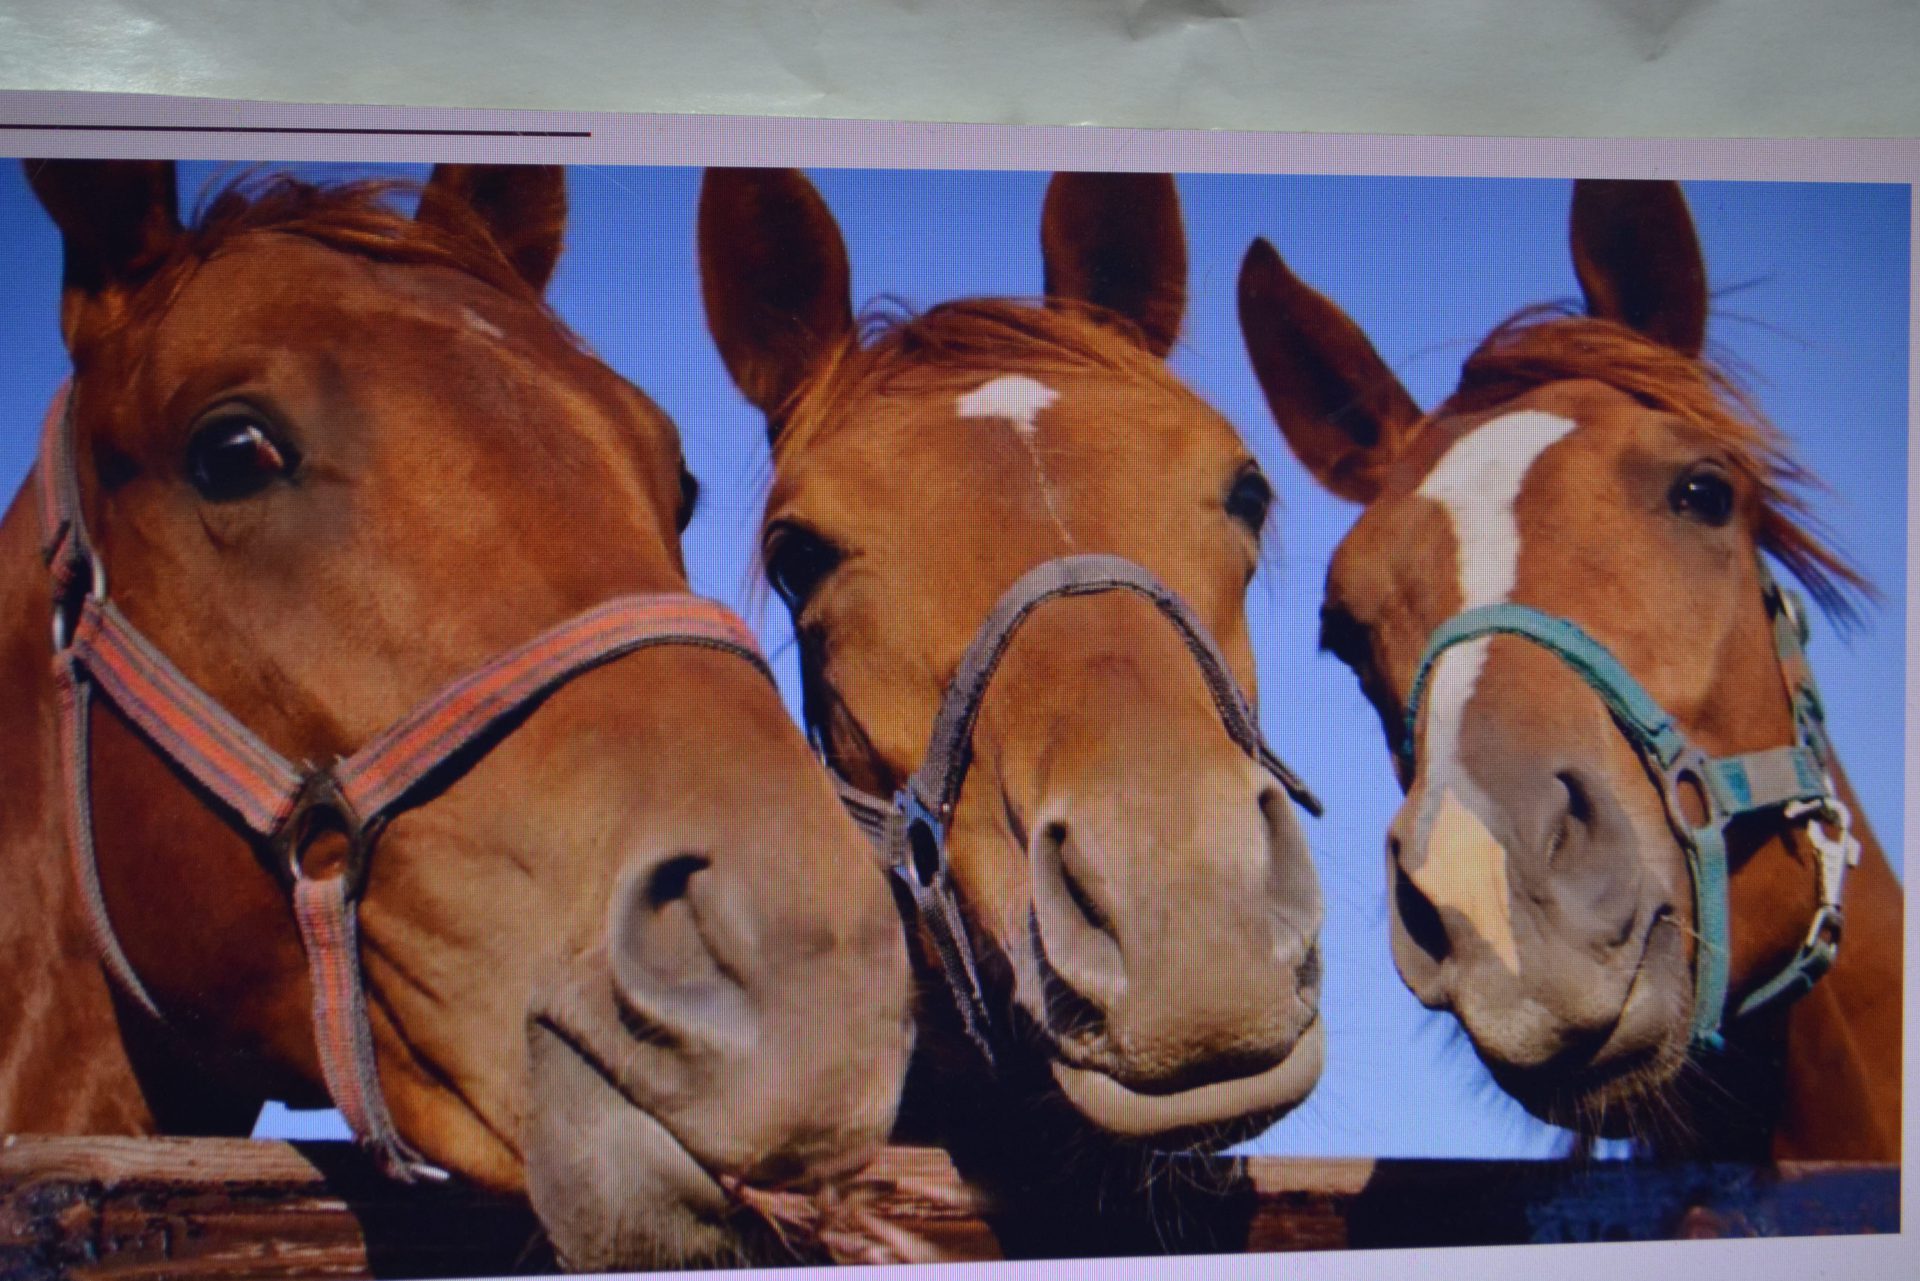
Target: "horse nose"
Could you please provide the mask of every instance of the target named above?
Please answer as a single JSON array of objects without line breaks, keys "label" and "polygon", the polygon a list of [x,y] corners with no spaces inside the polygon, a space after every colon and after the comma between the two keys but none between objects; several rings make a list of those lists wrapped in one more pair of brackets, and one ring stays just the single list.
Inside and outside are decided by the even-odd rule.
[{"label": "horse nose", "polygon": [[742,971],[722,954],[743,944],[740,896],[706,854],[682,851],[636,861],[621,873],[609,910],[608,951],[616,1000],[639,1034],[678,1045],[741,1049],[751,1044],[754,1033],[754,1006],[735,975]]},{"label": "horse nose", "polygon": [[1145,811],[1075,796],[1058,803],[1030,840],[1034,910],[1030,925],[1045,980],[1042,996],[1050,1033],[1132,1082],[1183,1089],[1194,1072],[1227,1077],[1265,1067],[1283,1053],[1317,1000],[1319,896],[1304,843],[1283,791],[1263,786],[1241,791],[1228,813],[1182,812],[1172,824],[1153,821]]}]

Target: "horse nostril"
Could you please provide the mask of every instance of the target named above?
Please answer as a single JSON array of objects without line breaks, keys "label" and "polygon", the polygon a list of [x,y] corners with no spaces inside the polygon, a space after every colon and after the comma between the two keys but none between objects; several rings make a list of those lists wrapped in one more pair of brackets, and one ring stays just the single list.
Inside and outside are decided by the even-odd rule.
[{"label": "horse nostril", "polygon": [[1588,791],[1577,775],[1567,771],[1561,771],[1554,776],[1566,792],[1566,814],[1571,822],[1584,826],[1591,825],[1594,812],[1592,799]]},{"label": "horse nostril", "polygon": [[1545,866],[1557,869],[1562,865],[1562,857],[1572,848],[1577,854],[1578,846],[1588,838],[1594,818],[1594,808],[1591,794],[1575,773],[1560,770],[1552,776],[1562,792],[1543,850]]},{"label": "horse nostril", "polygon": [[711,860],[704,855],[685,853],[667,859],[655,868],[647,879],[646,898],[648,906],[656,912],[686,897],[694,876],[711,866]]},{"label": "horse nostril", "polygon": [[1588,769],[1568,768],[1556,771],[1539,790],[1541,809],[1535,822],[1542,824],[1540,858],[1534,866],[1545,869],[1549,876],[1534,880],[1532,892],[1550,898],[1559,912],[1572,912],[1591,943],[1614,947],[1621,930],[1637,919],[1643,867],[1634,847],[1631,824],[1624,821],[1620,804],[1605,775]]},{"label": "horse nostril", "polygon": [[1436,964],[1449,957],[1451,948],[1446,929],[1435,906],[1413,883],[1399,862],[1396,840],[1392,865],[1396,914],[1409,939]]},{"label": "horse nostril", "polygon": [[1032,922],[1036,958],[1057,982],[1047,986],[1071,989],[1073,1012],[1059,1018],[1050,1001],[1050,1023],[1083,1029],[1097,1022],[1089,1013],[1112,1007],[1126,987],[1125,967],[1114,920],[1099,900],[1098,868],[1082,866],[1090,856],[1077,846],[1074,834],[1065,819],[1041,824],[1032,838],[1030,851],[1033,901]]},{"label": "horse nostril", "polygon": [[630,1032],[645,1039],[724,1045],[742,1044],[752,1032],[751,1005],[737,975],[751,971],[753,954],[731,922],[737,911],[727,882],[715,879],[712,857],[683,851],[627,870],[615,890],[608,923],[607,946],[615,996]]},{"label": "horse nostril", "polygon": [[[1094,900],[1069,863],[1063,858],[1057,867],[1062,885],[1069,899],[1087,925],[1110,938],[1116,935],[1111,921]],[[1065,823],[1049,823],[1042,837],[1056,849],[1063,848],[1068,840]]]}]

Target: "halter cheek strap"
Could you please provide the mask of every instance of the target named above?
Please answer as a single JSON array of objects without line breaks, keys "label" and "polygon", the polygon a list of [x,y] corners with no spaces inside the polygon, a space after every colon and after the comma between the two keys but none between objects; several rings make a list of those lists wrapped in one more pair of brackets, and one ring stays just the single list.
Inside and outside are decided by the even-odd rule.
[{"label": "halter cheek strap", "polygon": [[[1789,823],[1805,821],[1820,863],[1816,912],[1805,940],[1784,969],[1743,999],[1734,1016],[1742,1018],[1801,996],[1830,968],[1837,951],[1842,921],[1841,898],[1845,873],[1859,858],[1859,845],[1850,833],[1850,814],[1834,788],[1822,705],[1804,651],[1808,620],[1798,598],[1776,585],[1763,564],[1760,569],[1781,670],[1792,700],[1797,733],[1791,745],[1725,757],[1707,757],[1606,647],[1570,620],[1522,605],[1503,603],[1467,610],[1443,623],[1431,636],[1410,691],[1400,755],[1411,772],[1420,710],[1432,671],[1441,656],[1454,646],[1492,635],[1518,636],[1548,651],[1574,671],[1602,700],[1659,785],[1669,822],[1685,850],[1693,889],[1697,938],[1692,1043],[1704,1049],[1720,1049],[1729,976],[1727,828],[1737,817],[1775,811]],[[1682,800],[1688,791],[1698,798],[1706,817],[1693,823]]]},{"label": "halter cheek strap", "polygon": [[1146,599],[1174,626],[1200,670],[1221,721],[1235,743],[1280,783],[1292,799],[1316,817],[1323,813],[1320,802],[1266,744],[1254,715],[1211,635],[1183,599],[1139,565],[1114,555],[1075,555],[1046,562],[1027,572],[1004,593],[977,631],[947,687],[922,762],[889,802],[836,778],[844,804],[875,845],[885,866],[905,888],[919,922],[932,946],[966,1034],[990,1066],[995,1064],[993,1030],[948,859],[948,832],[971,761],[973,729],[997,667],[1021,626],[1040,606],[1054,599],[1125,591]]},{"label": "halter cheek strap", "polygon": [[734,654],[773,679],[747,625],[715,602],[677,594],[620,597],[573,617],[445,687],[353,754],[323,767],[298,766],[281,756],[176,668],[108,599],[104,570],[86,534],[71,453],[71,425],[64,388],[47,419],[39,471],[44,547],[54,587],[54,644],[69,852],[93,943],[114,983],[149,1016],[164,1022],[163,1011],[121,948],[102,893],[94,834],[89,733],[94,693],[108,700],[158,753],[184,771],[252,838],[266,865],[289,892],[308,964],[316,1046],[328,1095],[389,1175],[407,1181],[448,1177],[421,1158],[397,1131],[381,1091],[361,961],[358,914],[378,838],[391,818],[417,801],[428,780],[468,768],[511,730],[514,719],[583,673],[650,646],[694,646]]}]

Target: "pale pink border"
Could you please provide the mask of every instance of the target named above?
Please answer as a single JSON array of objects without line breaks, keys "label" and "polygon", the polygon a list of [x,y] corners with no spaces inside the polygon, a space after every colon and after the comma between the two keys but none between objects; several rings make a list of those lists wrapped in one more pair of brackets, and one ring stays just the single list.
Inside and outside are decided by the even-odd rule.
[{"label": "pale pink border", "polygon": [[[0,155],[363,161],[490,160],[615,165],[777,164],[802,166],[1036,170],[1060,168],[1240,172],[1538,177],[1597,176],[1903,183],[1920,182],[1920,140],[1624,140],[1347,135],[1006,126],[278,104],[124,95],[0,92],[0,124],[60,124],[60,132],[0,128]],[[1852,1281],[1920,1276],[1920,1178],[1903,1181],[1902,1217],[1909,1230],[1898,1237],[1360,1252],[1339,1254],[973,1265],[883,1269],[863,1274],[878,1279],[956,1277],[1131,1281],[1267,1279],[1276,1275],[1397,1281],[1411,1273],[1438,1281],[1538,1281],[1544,1268],[1558,1281],[1676,1276],[1795,1281],[1837,1276]],[[1920,491],[1920,449],[1909,448],[1907,797],[1908,815],[1920,814],[1920,718],[1913,694],[1920,656],[1920,548],[1911,498]],[[1920,982],[1906,983],[1907,1165],[1916,1167],[1914,1064],[1920,1063]],[[301,129],[586,131],[586,138],[276,132]],[[1920,916],[1909,884],[1906,943],[1910,978],[1920,957]],[[1920,382],[1909,382],[1909,432],[1920,419]],[[172,126],[185,132],[117,132],[123,125]],[[1910,312],[1910,341],[1920,334],[1919,298]],[[735,1275],[786,1278],[803,1274],[788,1269]],[[1917,221],[1911,262],[1920,263],[1920,226]],[[244,126],[248,133],[199,132]]]}]

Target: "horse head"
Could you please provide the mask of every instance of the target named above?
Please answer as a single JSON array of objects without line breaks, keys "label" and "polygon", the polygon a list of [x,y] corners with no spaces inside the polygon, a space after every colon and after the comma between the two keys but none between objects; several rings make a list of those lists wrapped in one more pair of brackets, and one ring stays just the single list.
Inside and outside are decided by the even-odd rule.
[{"label": "horse head", "polygon": [[[1454,1013],[1499,1084],[1542,1118],[1585,1131],[1687,1143],[1695,1120],[1675,1100],[1698,1066],[1768,1057],[1735,1027],[1766,1024],[1831,962],[1842,878],[1864,842],[1875,879],[1889,876],[1838,772],[1802,648],[1808,617],[1765,564],[1770,556],[1833,609],[1860,580],[1803,519],[1802,470],[1753,404],[1702,356],[1709,307],[1703,256],[1680,188],[1667,182],[1579,182],[1570,235],[1585,313],[1530,308],[1499,327],[1467,358],[1456,392],[1424,414],[1347,314],[1298,279],[1265,240],[1249,249],[1238,286],[1242,327],[1255,369],[1288,445],[1324,488],[1365,508],[1331,560],[1323,609],[1322,646],[1351,666],[1380,717],[1406,794],[1386,838],[1393,958],[1423,1004]],[[1771,1105],[1751,1098],[1747,1126]]]},{"label": "horse head", "polygon": [[[743,628],[687,595],[679,539],[697,495],[668,416],[583,347],[542,300],[559,255],[567,205],[559,169],[440,166],[408,219],[376,184],[323,188],[287,179],[222,192],[190,227],[179,221],[171,164],[29,161],[27,174],[65,241],[61,323],[74,368],[69,414],[58,430],[74,513],[106,578],[79,608],[83,621],[146,645],[121,673],[96,644],[88,678],[115,697],[94,699],[78,766],[100,896],[89,946],[78,889],[50,891],[76,1013],[24,1021],[10,1063],[89,1037],[105,1046],[125,1028],[120,1076],[52,1102],[15,1071],[0,1116],[5,1125],[156,1129],[195,1105],[178,1081],[227,1098],[333,1098],[392,1147],[485,1188],[529,1195],[565,1260],[581,1267],[730,1259],[746,1248],[725,1183],[812,1186],[861,1166],[891,1129],[908,1048],[905,953],[882,877],[783,708]],[[27,741],[52,742],[51,654],[34,596],[46,593],[31,502],[20,501],[0,529],[11,567],[8,700]],[[285,803],[323,817],[289,837],[284,816],[251,825],[245,788],[227,790],[222,755],[253,756],[308,780]],[[34,753],[39,814],[8,808],[12,859],[46,860],[40,838],[78,803]],[[356,917],[308,918],[316,866],[357,859]],[[180,688],[157,724],[140,716],[142,679]],[[101,951],[124,958],[118,1024],[107,1007]],[[349,925],[344,959],[321,964],[328,920]],[[327,1016],[362,999],[364,1035]],[[365,1036],[342,1060],[332,1033]]]},{"label": "horse head", "polygon": [[700,201],[701,260],[709,326],[738,387],[767,417],[775,472],[762,526],[763,564],[799,635],[808,724],[839,773],[867,794],[903,792],[908,851],[933,889],[950,857],[954,926],[923,910],[923,957],[957,997],[929,1003],[924,1027],[955,1043],[954,1006],[1006,1083],[1023,1082],[1064,1108],[1082,1133],[1159,1146],[1224,1143],[1258,1132],[1303,1099],[1320,1072],[1318,887],[1284,772],[1259,743],[1243,594],[1257,565],[1273,492],[1232,427],[1167,369],[1185,303],[1185,244],[1172,180],[1154,175],[1059,175],[1049,188],[1041,221],[1045,298],[1040,304],[973,298],[861,327],[850,303],[848,257],[835,220],[810,182],[794,171],[710,171]]}]

